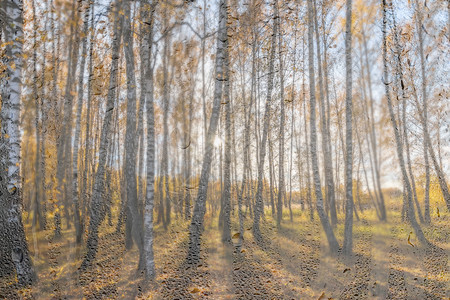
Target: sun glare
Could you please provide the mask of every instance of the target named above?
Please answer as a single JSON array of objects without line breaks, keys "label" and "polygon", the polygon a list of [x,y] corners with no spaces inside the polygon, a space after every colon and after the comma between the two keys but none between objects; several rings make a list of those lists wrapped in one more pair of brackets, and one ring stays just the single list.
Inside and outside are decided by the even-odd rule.
[{"label": "sun glare", "polygon": [[221,138],[217,136],[215,136],[214,143],[214,147],[218,148],[219,147],[221,146],[222,142]]}]

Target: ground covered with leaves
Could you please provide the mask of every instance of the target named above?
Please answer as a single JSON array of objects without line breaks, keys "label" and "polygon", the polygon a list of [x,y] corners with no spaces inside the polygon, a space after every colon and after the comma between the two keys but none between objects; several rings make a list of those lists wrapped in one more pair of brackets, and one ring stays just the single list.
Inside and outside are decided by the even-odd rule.
[{"label": "ground covered with leaves", "polygon": [[[450,214],[445,212],[432,216],[432,225],[423,227],[427,237],[435,246],[426,248],[420,245],[408,224],[402,222],[398,208],[393,202],[388,210],[388,222],[380,222],[373,211],[367,210],[355,221],[354,234],[354,252],[352,258],[344,257],[340,254],[330,256],[324,234],[317,216],[310,222],[308,213],[295,208],[293,223],[286,214],[279,229],[267,209],[262,224],[263,242],[256,242],[252,235],[252,221],[248,212],[245,219],[243,244],[238,246],[234,238],[232,246],[222,244],[216,215],[210,213],[206,215],[200,262],[194,266],[186,260],[188,245],[188,221],[176,220],[167,230],[158,225],[155,229],[155,260],[157,276],[153,282],[146,282],[136,271],[138,260],[138,251],[136,247],[126,250],[123,232],[116,232],[115,226],[102,225],[97,259],[93,266],[82,272],[78,269],[84,254],[84,248],[75,244],[73,229],[66,229],[61,239],[54,239],[51,230],[37,232],[26,225],[29,245],[39,281],[29,288],[18,288],[14,278],[1,278],[0,283],[0,298],[5,299],[450,299],[449,286],[450,281],[448,259],[450,252]],[[232,234],[237,233],[238,227],[237,209],[232,216]],[[343,240],[343,219],[335,229],[338,240]]]}]

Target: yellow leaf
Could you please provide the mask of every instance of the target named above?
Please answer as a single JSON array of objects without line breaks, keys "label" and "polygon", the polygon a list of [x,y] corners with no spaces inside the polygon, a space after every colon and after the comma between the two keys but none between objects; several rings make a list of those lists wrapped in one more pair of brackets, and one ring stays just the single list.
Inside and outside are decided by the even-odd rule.
[{"label": "yellow leaf", "polygon": [[410,238],[412,233],[411,231],[408,237],[408,244],[412,246],[412,247],[416,247],[410,242]]}]

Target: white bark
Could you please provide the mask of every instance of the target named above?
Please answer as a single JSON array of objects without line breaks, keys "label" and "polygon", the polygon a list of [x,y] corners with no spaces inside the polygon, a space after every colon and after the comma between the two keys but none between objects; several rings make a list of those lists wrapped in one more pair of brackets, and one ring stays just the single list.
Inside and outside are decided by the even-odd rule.
[{"label": "white bark", "polygon": [[212,158],[214,147],[214,143],[220,112],[220,104],[222,96],[223,76],[223,66],[225,51],[225,46],[227,38],[226,30],[227,22],[227,0],[221,0],[219,6],[219,20],[217,44],[216,60],[215,65],[216,69],[215,74],[215,83],[213,108],[210,119],[210,123],[207,134],[207,138],[200,179],[199,188],[190,227],[190,239],[189,244],[188,259],[195,263],[199,261],[200,253],[201,234],[203,230],[203,225],[204,215],[206,211],[206,201]]},{"label": "white bark", "polygon": [[76,231],[76,243],[81,243],[82,237],[82,231],[80,214],[78,180],[79,182],[78,173],[78,155],[80,135],[81,121],[81,115],[83,103],[84,79],[84,71],[86,60],[87,44],[88,24],[90,8],[90,3],[85,12],[83,29],[82,46],[80,68],[78,86],[77,112],[76,117],[76,121],[74,143],[73,151],[72,168],[73,175],[72,182],[72,194],[74,206],[75,227]]},{"label": "white bark", "polygon": [[352,240],[353,218],[353,191],[352,193],[353,182],[352,178],[353,160],[352,133],[352,112],[353,108],[352,99],[352,35],[351,31],[352,23],[351,16],[352,18],[352,0],[346,0],[346,15],[345,38],[346,76],[346,143],[345,176],[346,205],[345,208],[345,225],[344,234],[343,253],[349,256],[352,252]]},{"label": "white bark", "polygon": [[269,117],[271,109],[274,69],[274,65],[276,44],[276,40],[278,29],[278,20],[275,20],[279,17],[277,13],[276,3],[275,1],[274,6],[275,14],[274,19],[273,30],[271,40],[271,47],[269,59],[269,67],[268,74],[267,91],[264,116],[263,121],[263,130],[259,150],[258,173],[258,179],[256,197],[256,201],[254,209],[253,233],[256,240],[262,240],[259,224],[261,215],[263,214],[263,201],[262,197],[263,183],[264,163],[265,159],[267,138],[269,130]]},{"label": "white bark", "polygon": [[137,150],[136,143],[136,90],[135,67],[135,61],[133,45],[133,36],[131,24],[130,1],[126,0],[123,8],[125,12],[124,21],[124,30],[123,34],[124,44],[124,53],[126,64],[127,94],[127,108],[126,112],[127,116],[126,122],[125,145],[127,149],[125,156],[125,166],[127,198],[127,206],[130,214],[126,217],[131,218],[132,226],[131,231],[133,239],[137,246],[140,254],[139,265],[139,270],[143,267],[142,263],[144,258],[143,249],[142,221],[138,212],[137,195],[136,162],[136,154]]},{"label": "white bark", "polygon": [[[225,149],[224,154],[225,158],[224,165],[224,185],[222,197],[223,205],[223,224],[222,241],[226,243],[231,243],[231,223],[230,219],[231,207],[231,142],[232,144],[231,135],[231,109],[230,86],[230,70],[229,47],[229,43],[227,38],[224,44],[224,79],[223,102],[225,106]],[[225,34],[228,36],[227,27],[225,25]]]},{"label": "white bark", "polygon": [[322,146],[326,189],[325,187],[327,204],[330,210],[330,217],[332,226],[337,225],[337,216],[335,198],[332,162],[330,144],[329,139],[328,122],[326,114],[326,110],[324,96],[325,96],[323,80],[322,69],[321,51],[320,47],[319,28],[317,17],[317,8],[316,1],[314,1],[314,19],[316,39],[317,55],[317,64],[319,83],[319,89],[320,95],[319,97],[321,125]]},{"label": "white bark", "polygon": [[420,227],[415,218],[414,209],[412,198],[412,188],[407,174],[403,152],[403,146],[399,130],[393,108],[389,85],[388,71],[387,42],[386,38],[387,34],[386,30],[387,20],[387,7],[386,0],[382,0],[382,12],[383,16],[382,27],[383,45],[382,49],[383,65],[383,79],[385,87],[385,93],[388,105],[389,113],[395,137],[397,154],[401,170],[404,186],[406,189],[408,208],[408,219],[412,226],[420,242],[425,245],[429,245],[430,244],[425,237]]},{"label": "white bark", "polygon": [[123,18],[119,14],[120,7],[117,1],[114,10],[114,33],[112,45],[112,60],[110,70],[109,86],[108,91],[105,115],[103,121],[101,132],[99,150],[99,157],[97,170],[95,174],[93,191],[91,200],[90,221],[87,243],[87,252],[80,269],[85,269],[91,265],[96,256],[98,245],[98,230],[100,225],[104,218],[104,213],[102,195],[104,191],[104,183],[106,171],[107,152],[109,141],[111,123],[115,107],[115,98],[117,85],[119,54],[122,31]]},{"label": "white bark", "polygon": [[146,110],[147,122],[147,179],[146,194],[144,206],[144,247],[145,265],[144,263],[145,274],[148,279],[153,279],[155,276],[155,268],[153,248],[153,215],[155,184],[155,126],[153,88],[153,69],[151,65],[151,60],[153,40],[153,28],[155,7],[157,2],[150,2],[150,16],[147,12],[144,17],[148,17],[148,21],[142,26],[149,26],[143,30],[143,43],[142,48],[145,52],[144,58],[147,60],[142,62],[141,67],[147,66],[144,72],[144,83],[146,86],[146,92],[145,99],[147,111]]},{"label": "white bark", "polygon": [[[3,145],[7,149],[0,149],[6,155],[2,155],[1,162],[2,168],[7,168],[6,180],[2,180],[0,187],[1,198],[1,207],[0,238],[6,246],[6,253],[1,254],[7,256],[7,261],[13,261],[19,285],[31,284],[36,278],[29,253],[22,221],[22,210],[20,164],[21,139],[20,131],[22,71],[23,23],[23,2],[19,0],[4,1],[0,8],[1,14],[7,18],[4,27],[4,42],[11,42],[6,45],[6,78],[2,83],[2,90],[1,125]],[[1,269],[7,265],[2,264]]]},{"label": "white bark", "polygon": [[308,61],[310,89],[310,148],[313,176],[313,180],[316,198],[316,206],[321,222],[326,234],[331,253],[335,254],[339,247],[339,245],[334,234],[323,206],[323,195],[322,195],[318,161],[317,148],[316,115],[316,105],[315,84],[313,38],[313,13],[312,0],[308,0]]},{"label": "white bark", "polygon": [[279,28],[278,37],[279,38],[278,45],[279,58],[280,80],[280,117],[279,140],[279,179],[277,205],[277,226],[280,227],[282,218],[282,200],[285,195],[284,160],[284,147],[285,137],[284,133],[285,129],[285,110],[284,87],[284,74],[282,52],[282,41],[280,23],[280,18],[279,13],[278,2],[277,0],[275,4],[276,10],[276,19],[277,25],[275,25]]}]

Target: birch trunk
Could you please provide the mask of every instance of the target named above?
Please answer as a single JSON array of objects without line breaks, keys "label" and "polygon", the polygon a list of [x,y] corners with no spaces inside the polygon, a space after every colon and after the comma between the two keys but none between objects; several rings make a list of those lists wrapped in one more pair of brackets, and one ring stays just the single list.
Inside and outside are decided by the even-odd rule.
[{"label": "birch trunk", "polygon": [[370,68],[368,56],[367,43],[364,31],[362,31],[363,42],[365,57],[366,68],[367,72],[368,84],[370,100],[370,125],[371,127],[370,134],[373,158],[376,182],[376,189],[375,193],[378,195],[379,202],[380,216],[380,220],[385,221],[387,220],[386,210],[384,198],[381,185],[380,165],[378,157],[378,150],[376,134],[375,125],[374,101],[372,89],[372,84]]},{"label": "birch trunk", "polygon": [[[231,135],[231,108],[230,85],[230,69],[229,46],[229,40],[227,38],[224,44],[224,62],[223,60],[224,74],[223,101],[225,108],[225,140],[224,159],[225,157],[224,166],[224,185],[222,193],[223,209],[223,221],[222,242],[227,243],[231,243],[231,222],[230,218],[231,210],[231,142],[232,144]],[[225,31],[228,36],[228,31],[226,26]]]},{"label": "birch trunk", "polygon": [[73,156],[72,165],[72,169],[73,173],[72,180],[73,188],[72,186],[74,209],[74,216],[76,235],[76,243],[81,244],[83,230],[80,215],[79,199],[78,176],[78,155],[80,134],[81,122],[81,116],[83,103],[84,77],[84,70],[86,61],[87,45],[87,38],[89,26],[88,24],[90,8],[90,4],[86,4],[88,5],[85,12],[83,30],[82,45],[82,49],[80,67],[78,86],[78,96],[77,107],[76,124],[74,142]]},{"label": "birch trunk", "polygon": [[302,91],[303,89],[302,96],[303,107],[304,123],[305,133],[304,137],[304,141],[306,148],[306,160],[307,168],[306,172],[307,198],[307,202],[309,209],[310,221],[314,221],[314,212],[312,202],[311,179],[310,164],[311,162],[308,149],[310,146],[308,140],[308,130],[306,112],[306,97],[305,74],[305,40],[303,36],[302,51],[303,55],[302,62]]},{"label": "birch trunk", "polygon": [[[164,39],[163,56],[163,67],[163,93],[162,97],[163,105],[163,144],[162,149],[164,149],[162,153],[161,172],[164,188],[165,197],[164,198],[164,204],[165,215],[163,219],[163,223],[165,230],[171,222],[171,201],[169,193],[170,189],[169,184],[169,176],[168,172],[169,168],[169,160],[168,156],[169,148],[168,138],[169,133],[168,124],[168,116],[170,104],[169,85],[169,76],[168,72],[169,56],[169,44],[170,42],[168,33],[166,34]],[[163,15],[163,19],[164,27],[167,28],[167,9],[164,9]],[[163,193],[162,189],[159,193]],[[159,185],[162,187],[162,184]]]},{"label": "birch trunk", "polygon": [[[423,120],[422,124],[423,130],[423,138],[425,173],[426,177],[425,190],[424,201],[425,203],[424,220],[429,225],[431,221],[430,214],[430,202],[429,204],[430,196],[430,167],[428,153],[428,149],[432,145],[428,145],[428,141],[426,137],[428,134],[428,130],[427,125],[428,121],[427,112],[427,90],[426,71],[426,67],[424,55],[423,27],[421,10],[419,7],[418,2],[419,1],[415,0],[416,18],[416,29],[418,33],[419,41],[419,53],[421,66],[422,86],[423,108]],[[449,210],[449,203],[450,199],[446,198],[447,207]],[[445,186],[447,182],[444,180]],[[448,6],[450,9],[450,2]],[[445,195],[444,189],[443,194]]]},{"label": "birch trunk", "polygon": [[353,209],[354,204],[353,201],[353,181],[352,177],[353,161],[352,132],[352,112],[353,108],[352,99],[352,37],[351,33],[352,19],[352,0],[346,0],[346,18],[345,37],[346,67],[346,143],[345,176],[346,201],[345,212],[345,225],[344,234],[343,253],[349,256],[352,252]]},{"label": "birch trunk", "polygon": [[144,84],[146,85],[145,94],[147,125],[147,177],[146,194],[144,206],[144,250],[145,262],[144,266],[146,279],[153,279],[155,276],[155,268],[153,248],[153,216],[155,184],[155,127],[154,104],[153,68],[151,62],[153,46],[153,29],[155,8],[158,2],[150,1],[150,13],[145,8],[144,19],[148,19],[143,26],[148,26],[143,28],[143,35],[142,48],[145,54],[141,67],[146,66],[144,73]]},{"label": "birch trunk", "polygon": [[262,237],[260,230],[260,219],[263,212],[263,201],[262,196],[263,184],[264,164],[266,152],[266,146],[269,129],[269,117],[271,110],[274,70],[274,65],[276,44],[276,40],[278,32],[278,20],[277,0],[274,3],[274,10],[276,14],[274,17],[272,37],[271,38],[271,47],[269,59],[269,67],[268,74],[267,91],[263,124],[263,130],[260,142],[259,149],[258,174],[258,178],[256,196],[256,203],[254,208],[254,212],[253,233],[256,240],[261,241]]},{"label": "birch trunk", "polygon": [[45,229],[44,218],[43,213],[41,209],[41,202],[42,194],[45,190],[41,190],[42,185],[41,182],[41,166],[40,162],[41,140],[40,119],[40,108],[42,99],[37,87],[38,83],[37,64],[37,26],[35,1],[32,1],[33,21],[33,80],[32,87],[34,96],[35,108],[35,133],[36,137],[35,164],[34,185],[35,183],[34,192],[34,207],[33,226],[36,226],[38,221],[41,229]]},{"label": "birch trunk", "polygon": [[136,168],[136,154],[137,150],[136,139],[136,90],[135,67],[135,61],[133,43],[133,36],[131,24],[130,1],[124,0],[124,7],[125,14],[124,19],[124,30],[123,34],[124,44],[124,53],[126,64],[127,96],[127,117],[126,122],[125,145],[127,149],[125,156],[125,166],[127,198],[127,207],[130,213],[127,217],[131,218],[131,231],[133,239],[139,250],[139,270],[143,268],[144,257],[143,248],[142,219],[141,220],[138,208]]},{"label": "birch trunk", "polygon": [[[252,35],[253,40],[252,47],[252,58],[251,79],[250,102],[248,106],[248,112],[246,104],[244,105],[245,125],[244,138],[243,161],[243,168],[242,183],[239,196],[238,194],[238,203],[239,225],[239,230],[240,236],[239,241],[239,245],[241,245],[243,240],[244,234],[244,218],[242,209],[243,201],[243,197],[245,189],[247,188],[247,193],[248,195],[249,186],[247,176],[248,170],[249,168],[250,136],[251,119],[254,94],[256,55],[256,35]],[[246,85],[242,84],[242,98],[244,101],[245,97],[245,86]],[[242,79],[242,83],[245,81]],[[254,6],[251,7],[254,9]]]},{"label": "birch trunk", "polygon": [[227,33],[227,8],[228,10],[227,0],[221,0],[219,6],[219,20],[216,57],[215,66],[216,66],[215,77],[215,83],[213,108],[210,119],[210,123],[207,134],[206,146],[203,161],[197,197],[190,226],[189,243],[189,247],[187,259],[193,263],[198,263],[200,256],[201,235],[203,231],[203,223],[206,210],[206,201],[208,185],[214,147],[214,143],[220,112],[220,104],[222,96],[222,89],[224,77],[223,72],[223,66],[225,54],[225,46],[228,38]]},{"label": "birch trunk", "polygon": [[316,40],[318,72],[320,97],[319,95],[321,127],[322,144],[325,179],[326,189],[325,187],[326,195],[326,201],[330,210],[331,225],[336,227],[337,221],[337,216],[335,199],[333,174],[331,152],[329,138],[326,111],[324,96],[325,96],[323,80],[321,54],[319,33],[316,2],[314,0],[314,19]]},{"label": "birch trunk", "polygon": [[316,197],[316,208],[327,238],[331,253],[335,254],[339,248],[339,245],[334,234],[323,206],[323,197],[321,189],[317,150],[316,116],[316,106],[315,83],[314,61],[313,38],[313,11],[312,0],[308,0],[308,60],[310,91],[310,148],[313,176],[314,186]]},{"label": "birch trunk", "polygon": [[[415,178],[412,169],[412,165],[410,155],[410,145],[408,135],[408,128],[406,118],[407,103],[407,99],[405,87],[403,77],[403,71],[401,55],[402,48],[400,44],[399,38],[399,34],[397,29],[395,16],[393,12],[393,23],[394,37],[396,52],[396,61],[397,77],[400,84],[398,85],[401,90],[402,107],[403,135],[403,139],[405,147],[407,169],[412,190],[412,196],[413,200],[416,205],[420,222],[422,223],[424,222],[416,191]],[[393,11],[393,7],[391,5],[391,10]]]},{"label": "birch trunk", "polygon": [[[86,120],[85,139],[84,146],[85,144],[84,166],[82,178],[81,193],[79,194],[83,196],[83,215],[86,215],[86,209],[88,201],[88,177],[90,177],[90,168],[89,164],[90,160],[90,135],[91,137],[90,129],[91,117],[92,95],[91,90],[92,92],[93,68],[93,49],[94,45],[93,41],[94,37],[94,30],[91,30],[89,42],[89,49],[88,76],[87,97]],[[91,27],[94,23],[94,5],[91,8]]]},{"label": "birch trunk", "polygon": [[80,268],[84,270],[94,262],[98,247],[98,230],[100,225],[104,218],[104,213],[102,195],[104,191],[104,184],[106,169],[107,152],[111,127],[111,123],[115,107],[115,96],[118,78],[118,66],[122,31],[123,17],[119,15],[120,7],[120,2],[116,1],[113,9],[114,13],[114,25],[112,45],[112,60],[110,70],[109,86],[108,90],[106,108],[100,137],[99,156],[98,166],[95,174],[93,191],[92,195],[90,213],[90,220],[87,244],[87,252]]},{"label": "birch trunk", "polygon": [[[41,80],[41,84],[42,88],[41,93],[41,98],[40,105],[42,121],[41,122],[41,136],[40,159],[40,172],[39,176],[41,176],[40,185],[41,192],[40,201],[42,216],[42,221],[43,229],[47,229],[47,197],[46,193],[47,185],[46,178],[47,180],[46,163],[46,146],[48,127],[49,101],[45,99],[47,95],[46,76],[46,59],[47,53],[46,46],[46,42],[44,39],[43,44],[43,56]],[[49,17],[46,17],[44,28],[48,28],[48,21]],[[45,6],[48,8],[48,5]]]},{"label": "birch trunk", "polygon": [[2,242],[1,249],[2,264],[0,268],[0,274],[8,272],[8,262],[13,262],[19,285],[27,285],[32,283],[37,279],[30,256],[22,221],[22,193],[20,169],[20,157],[21,145],[20,124],[21,102],[23,42],[24,35],[23,30],[23,2],[19,0],[4,1],[0,9],[1,14],[7,19],[4,25],[4,41],[6,41],[4,62],[6,66],[6,78],[3,79],[1,88],[2,104],[0,115],[1,125],[1,135],[3,140],[0,159],[1,169],[5,171],[6,180],[2,180],[0,184],[0,207],[0,238]]},{"label": "birch trunk", "polygon": [[[75,92],[74,88],[76,80],[76,73],[79,56],[79,46],[80,36],[77,28],[75,25],[81,12],[82,2],[75,3],[75,0],[73,6],[74,12],[72,16],[75,24],[71,26],[71,42],[68,49],[69,53],[69,62],[64,99],[64,123],[58,149],[61,159],[58,160],[58,171],[57,169],[59,184],[59,199],[62,199],[64,204],[64,214],[68,229],[71,228],[71,218],[69,214],[69,198],[71,195],[72,183],[71,179],[72,167],[72,138],[73,104]],[[55,231],[56,235],[60,235],[62,233]]]},{"label": "birch trunk", "polygon": [[389,113],[395,136],[397,155],[401,169],[404,186],[406,189],[408,207],[407,211],[409,220],[420,242],[425,245],[431,245],[425,237],[415,217],[414,210],[414,206],[412,200],[412,190],[406,169],[403,153],[403,146],[402,144],[399,130],[394,112],[390,93],[388,77],[387,43],[386,37],[387,33],[386,24],[387,26],[387,7],[386,0],[382,0],[382,27],[383,45],[382,49],[383,65],[383,77],[385,89],[385,93],[388,105]]},{"label": "birch trunk", "polygon": [[284,87],[283,65],[282,50],[282,40],[280,24],[280,18],[278,4],[278,0],[275,3],[276,14],[275,18],[276,18],[277,25],[275,25],[279,28],[278,35],[278,44],[279,58],[280,80],[280,117],[279,140],[279,180],[277,200],[277,226],[280,227],[282,218],[282,200],[284,196],[285,191],[284,172],[284,147],[285,137],[284,133],[285,129],[285,110]]}]

